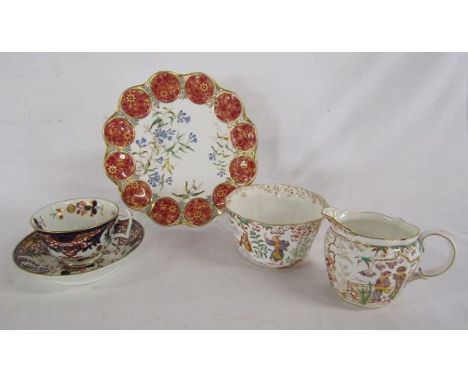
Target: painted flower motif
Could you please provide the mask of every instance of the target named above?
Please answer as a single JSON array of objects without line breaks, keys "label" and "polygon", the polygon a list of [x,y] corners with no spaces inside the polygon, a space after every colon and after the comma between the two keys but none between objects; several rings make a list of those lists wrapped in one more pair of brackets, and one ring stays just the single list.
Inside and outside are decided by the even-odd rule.
[{"label": "painted flower motif", "polygon": [[216,98],[214,110],[217,117],[222,121],[228,123],[233,121],[237,119],[240,115],[242,111],[242,105],[240,101],[234,94],[230,93],[223,93]]},{"label": "painted flower motif", "polygon": [[376,268],[380,271],[381,271],[385,268],[385,264],[379,263],[375,265]]},{"label": "painted flower motif", "polygon": [[186,220],[193,225],[197,226],[205,224],[211,220],[213,209],[210,203],[206,199],[200,198],[195,198],[190,200],[185,207],[184,215]]},{"label": "painted flower motif", "polygon": [[63,219],[64,215],[63,217],[63,210],[60,208],[55,208],[55,212],[53,212],[49,215],[54,218]]},{"label": "painted flower motif", "polygon": [[375,276],[377,274],[369,269],[365,269],[365,270],[359,272],[359,274],[361,274],[363,276],[371,278]]},{"label": "painted flower motif", "polygon": [[216,136],[210,137],[213,139],[213,143],[211,146],[211,150],[208,154],[208,158],[213,164],[217,170],[217,176],[223,178],[226,174],[229,160],[232,158],[235,152],[230,143],[228,137],[221,134],[218,131]]},{"label": "painted flower motif", "polygon": [[162,128],[157,128],[154,132],[155,139],[157,140],[159,144],[163,144],[165,140],[170,141],[172,141],[176,133],[176,129],[170,129],[170,128],[166,130]]},{"label": "painted flower motif", "polygon": [[53,218],[63,219],[65,212],[72,214],[76,213],[81,216],[88,215],[91,217],[97,214],[98,210],[103,209],[98,205],[97,200],[87,201],[81,200],[83,201],[76,202],[75,204],[71,203],[68,204],[65,209],[61,208],[55,208],[55,211],[50,214]]},{"label": "painted flower motif", "polygon": [[157,200],[154,204],[151,210],[150,215],[157,223],[164,225],[169,225],[174,223],[178,220],[180,213],[180,209],[178,203],[173,199],[169,197],[164,197]]},{"label": "painted flower motif", "polygon": [[114,118],[107,122],[104,129],[104,136],[107,142],[112,145],[120,147],[124,147],[132,143],[135,137],[135,132],[134,128],[131,123],[122,118]]},{"label": "painted flower motif", "polygon": [[192,132],[190,132],[189,135],[189,141],[192,143],[197,143],[198,141],[196,134],[195,134]]},{"label": "painted flower motif", "polygon": [[150,87],[156,99],[161,102],[165,103],[169,103],[174,101],[178,98],[180,91],[180,86],[178,78],[174,74],[167,72],[162,72],[154,76],[154,77],[151,81]]},{"label": "painted flower motif", "polygon": [[220,209],[224,208],[225,204],[225,200],[227,196],[228,195],[233,191],[235,190],[235,186],[232,185],[228,183],[222,183],[218,185],[217,185],[213,191],[212,198],[214,203],[216,207]]},{"label": "painted flower motif", "polygon": [[81,215],[82,216],[86,215],[88,212],[91,217],[95,215],[96,214],[98,209],[98,205],[96,200],[94,200],[90,203],[86,201],[81,201],[76,204],[76,206],[71,207],[70,204],[67,208],[67,211],[73,211],[77,214]]},{"label": "painted flower motif", "polygon": [[147,145],[147,141],[145,137],[140,138],[142,139],[138,139],[135,141],[137,145],[141,148],[146,147]]},{"label": "painted flower motif", "polygon": [[114,152],[109,154],[105,161],[105,168],[110,178],[116,181],[122,180],[127,178],[132,175],[135,171],[135,164],[131,155],[127,153],[123,152]]},{"label": "painted flower motif", "polygon": [[148,181],[149,183],[152,187],[155,187],[160,183],[161,179],[161,178],[160,174],[156,171],[149,175]]},{"label": "painted flower motif", "polygon": [[188,98],[193,102],[197,104],[204,104],[208,102],[214,94],[215,87],[213,81],[209,77],[201,73],[190,76],[187,80],[185,86],[185,91]]},{"label": "painted flower motif", "polygon": [[137,180],[126,185],[122,191],[122,197],[124,201],[129,207],[134,208],[142,208],[149,204],[151,200],[152,195],[152,191],[148,184],[140,180]]},{"label": "painted flower motif", "polygon": [[122,95],[120,102],[121,107],[124,112],[129,116],[133,118],[143,118],[147,116],[150,112],[151,108],[151,98],[143,89],[136,87],[126,90]]},{"label": "painted flower motif", "polygon": [[145,125],[146,132],[153,135],[149,137],[144,137],[136,141],[138,148],[131,153],[136,158],[136,173],[138,177],[149,176],[148,182],[153,188],[158,186],[161,191],[166,184],[171,185],[173,181],[172,175],[175,169],[176,162],[182,159],[183,155],[191,151],[195,151],[193,146],[198,142],[198,138],[196,134],[192,132],[186,132],[177,125],[179,119],[179,123],[188,123],[190,120],[190,116],[181,110],[177,114],[169,108],[164,106],[162,107],[158,106],[153,115],[154,119],[150,124]]},{"label": "painted flower motif", "polygon": [[191,117],[181,110],[180,110],[178,114],[177,115],[177,123],[189,123],[191,121]]},{"label": "painted flower motif", "polygon": [[246,151],[254,147],[257,141],[255,129],[251,124],[247,123],[242,123],[237,125],[231,130],[230,135],[231,141],[234,147],[240,150]]},{"label": "painted flower motif", "polygon": [[107,171],[110,176],[111,174],[111,177],[115,175],[117,171],[117,167],[114,165],[110,165],[107,167]]},{"label": "painted flower motif", "polygon": [[229,169],[230,174],[232,178],[236,183],[241,184],[246,184],[250,182],[254,178],[256,171],[256,165],[255,161],[251,158],[247,156],[241,156],[233,159],[230,164]]}]

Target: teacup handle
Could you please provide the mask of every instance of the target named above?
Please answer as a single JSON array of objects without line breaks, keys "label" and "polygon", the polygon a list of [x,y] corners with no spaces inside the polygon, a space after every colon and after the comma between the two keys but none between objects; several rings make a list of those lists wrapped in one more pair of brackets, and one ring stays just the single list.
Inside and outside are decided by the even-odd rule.
[{"label": "teacup handle", "polygon": [[117,218],[115,223],[114,224],[113,229],[114,231],[115,227],[119,221],[124,221],[128,220],[127,228],[125,232],[113,234],[114,239],[115,238],[123,238],[128,239],[128,238],[130,234],[132,223],[133,220],[132,215],[129,209],[125,209],[126,214],[124,215],[119,215]]},{"label": "teacup handle", "polygon": [[422,255],[425,251],[423,242],[427,237],[434,236],[439,236],[447,240],[451,248],[451,257],[447,263],[438,269],[428,270],[422,270],[421,268],[417,271],[417,275],[413,279],[430,277],[434,277],[442,274],[446,272],[453,264],[456,256],[457,250],[455,242],[448,236],[442,231],[438,230],[431,230],[423,232],[419,237],[418,240],[420,244],[421,248]]}]

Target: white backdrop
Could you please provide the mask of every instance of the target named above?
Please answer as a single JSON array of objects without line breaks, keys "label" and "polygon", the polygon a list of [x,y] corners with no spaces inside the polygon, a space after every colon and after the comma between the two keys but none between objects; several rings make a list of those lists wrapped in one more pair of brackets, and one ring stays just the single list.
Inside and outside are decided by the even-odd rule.
[{"label": "white backdrop", "polygon": [[[249,329],[392,328],[468,328],[467,248],[468,244],[468,140],[465,120],[467,56],[462,54],[0,54],[0,166],[3,180],[1,188],[0,328],[245,328]],[[340,301],[327,281],[322,245],[325,222],[304,264],[286,271],[270,271],[257,268],[240,257],[223,216],[202,229],[158,227],[144,216],[134,213],[146,230],[145,240],[121,270],[99,283],[75,287],[60,286],[18,270],[10,258],[14,246],[31,230],[27,219],[38,208],[53,201],[78,196],[95,196],[120,201],[116,188],[104,175],[102,163],[104,148],[101,133],[102,124],[114,110],[120,93],[127,87],[143,82],[155,71],[168,69],[180,72],[202,71],[240,95],[260,134],[258,183],[277,182],[303,186],[323,195],[332,206],[357,210],[373,210],[404,218],[424,228],[442,228],[451,233],[460,250],[453,269],[438,278],[411,283],[395,303],[380,310],[364,310]],[[445,258],[446,247],[430,240],[424,265],[436,264]]]}]

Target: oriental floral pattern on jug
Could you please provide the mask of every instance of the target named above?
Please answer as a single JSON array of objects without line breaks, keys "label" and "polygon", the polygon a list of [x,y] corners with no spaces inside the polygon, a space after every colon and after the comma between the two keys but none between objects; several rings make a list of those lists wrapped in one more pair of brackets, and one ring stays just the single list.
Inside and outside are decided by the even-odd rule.
[{"label": "oriental floral pattern on jug", "polygon": [[337,291],[340,297],[351,303],[369,307],[378,307],[390,303],[407,283],[418,269],[419,265],[419,242],[416,241],[410,245],[402,246],[379,247],[350,240],[336,233],[331,226],[326,233],[325,242],[325,259],[330,283]]}]

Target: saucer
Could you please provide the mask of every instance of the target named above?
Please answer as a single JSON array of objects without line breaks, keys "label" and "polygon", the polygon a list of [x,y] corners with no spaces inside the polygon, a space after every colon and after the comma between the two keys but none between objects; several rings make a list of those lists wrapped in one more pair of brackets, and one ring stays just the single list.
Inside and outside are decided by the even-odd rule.
[{"label": "saucer", "polygon": [[[38,233],[34,232],[25,237],[15,248],[13,254],[13,260],[20,269],[36,275],[46,276],[52,281],[58,284],[65,285],[81,285],[101,280],[119,269],[127,257],[141,242],[144,236],[144,230],[141,224],[133,219],[133,221],[128,240],[122,237],[114,238],[111,244],[103,251],[103,255],[94,264],[80,268],[68,268],[55,257],[49,254],[47,247],[39,237]],[[116,228],[116,232],[124,232],[127,227],[127,222],[118,222]]]},{"label": "saucer", "polygon": [[131,87],[124,91],[119,100],[116,112],[109,117],[103,126],[103,137],[106,144],[104,167],[106,174],[118,187],[123,200],[130,208],[146,213],[155,223],[165,226],[182,224],[193,227],[205,225],[223,212],[225,197],[237,187],[252,184],[257,172],[256,150],[257,146],[257,130],[246,114],[245,108],[238,95],[218,85],[213,79],[202,73],[179,74],[167,71],[161,71],[154,74],[143,84]]}]

